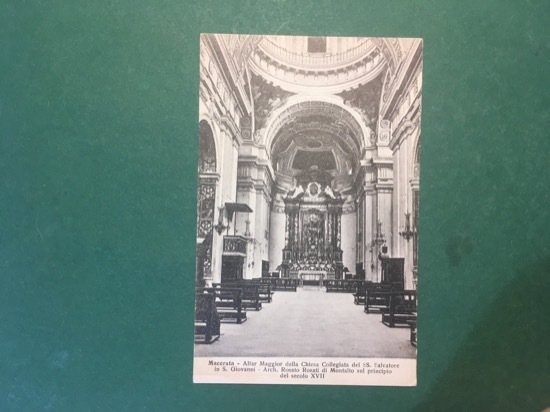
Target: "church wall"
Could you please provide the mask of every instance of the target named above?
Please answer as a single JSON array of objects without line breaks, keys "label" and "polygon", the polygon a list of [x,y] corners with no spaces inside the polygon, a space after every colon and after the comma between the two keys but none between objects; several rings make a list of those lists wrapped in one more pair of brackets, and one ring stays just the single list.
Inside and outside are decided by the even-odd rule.
[{"label": "church wall", "polygon": [[[373,194],[369,194],[368,199],[369,200],[367,210],[367,214],[370,227],[371,239],[372,241],[374,239],[377,228],[377,222],[379,217],[378,210],[378,199],[375,191]],[[369,248],[370,255],[371,259],[371,265],[374,264],[374,268],[370,268],[371,270],[369,272],[370,276],[367,276],[367,280],[370,280],[374,282],[380,282],[381,279],[379,273],[379,264],[377,256],[378,252],[378,247],[374,246]]]},{"label": "church wall", "polygon": [[[410,174],[412,159],[412,139],[407,139],[400,147],[395,156],[395,160],[401,167],[401,171],[397,185],[399,186],[401,194],[399,203],[394,214],[394,218],[397,222],[398,231],[404,231],[406,222],[405,213],[411,213],[411,224],[412,222],[412,192],[410,184]],[[397,237],[400,255],[405,257],[405,261],[406,287],[412,288],[412,277],[413,251],[412,246],[413,242],[412,238],[408,241],[399,234]]]},{"label": "church wall", "polygon": [[395,238],[399,255],[405,257],[406,288],[413,288],[413,279],[412,275],[413,267],[413,239],[406,240],[399,232],[405,230],[406,220],[405,213],[410,213],[410,224],[413,225],[413,190],[412,185],[414,166],[414,156],[416,140],[420,131],[416,129],[402,142],[395,152],[394,157],[395,164],[399,166],[399,173],[397,177],[395,185],[399,192],[398,201],[395,202],[395,210],[393,215],[393,219],[397,229]]},{"label": "church wall", "polygon": [[266,236],[266,232],[270,231],[268,226],[270,214],[269,205],[263,192],[261,189],[256,191],[256,209],[254,214],[255,220],[255,241],[253,244],[253,255],[254,259],[253,272],[253,278],[259,278],[262,274],[262,260],[268,260],[269,248],[268,242],[269,234],[267,233],[267,239]]},{"label": "church wall", "polygon": [[[363,193],[364,212],[364,228],[363,233],[364,239],[363,243],[364,251],[364,261],[365,279],[370,281],[377,282],[378,280],[376,269],[377,265],[377,258],[372,247],[372,243],[376,229],[376,221],[377,217],[376,212],[376,199],[374,193],[374,189],[370,188]],[[369,175],[367,172],[366,178],[368,182]]]},{"label": "church wall", "polygon": [[[234,230],[230,230],[230,234],[233,234],[242,236],[246,236],[247,226],[246,221],[249,220],[248,229],[250,233],[249,236],[253,237],[255,221],[254,217],[257,211],[256,208],[255,189],[251,186],[246,187],[237,187],[237,193],[236,202],[249,205],[253,211],[253,213],[244,213],[240,212],[236,213],[233,219]],[[243,275],[244,279],[251,279],[253,276],[253,267],[252,262],[254,262],[254,257],[253,253],[254,249],[254,244],[252,241],[247,243],[247,256],[244,262]]]},{"label": "church wall", "polygon": [[343,251],[343,265],[349,269],[349,271],[355,274],[356,256],[356,212],[351,213],[346,213],[342,215],[341,222],[341,247]]},{"label": "church wall", "polygon": [[[227,202],[236,202],[236,174],[237,150],[232,141],[233,139],[222,131],[222,139],[221,144],[224,148],[223,153],[217,157],[221,160],[220,177],[217,188],[216,201],[215,222],[218,222],[219,212],[218,208]],[[212,282],[221,282],[221,270],[223,246],[223,236],[228,232],[225,230],[219,235],[215,230],[213,233],[212,264]],[[233,234],[234,222],[230,222],[230,228],[229,233]],[[227,220],[223,222],[227,225]]]},{"label": "church wall", "polygon": [[258,166],[258,158],[252,158],[244,145],[240,149],[239,156],[237,184],[237,202],[246,204],[252,209],[252,213],[237,213],[235,220],[236,234],[246,236],[249,240],[243,278],[249,279],[261,277],[262,271],[262,261],[269,261],[270,206],[270,181],[266,170],[262,165]]},{"label": "church wall", "polygon": [[224,138],[223,144],[224,148],[223,153],[221,181],[222,195],[222,203],[235,201],[236,189],[235,191],[236,183],[236,179],[233,178],[233,172],[235,168],[234,162],[235,152],[231,139],[226,135]]},{"label": "church wall", "polygon": [[416,145],[420,132],[420,125],[418,120],[420,115],[420,103],[422,82],[420,69],[418,69],[411,78],[405,80],[408,85],[392,116],[392,144],[394,168],[394,185],[392,218],[393,228],[393,242],[394,256],[405,257],[405,287],[409,289],[416,288],[413,279],[413,239],[407,240],[398,233],[405,229],[406,221],[405,213],[410,213],[410,224],[413,225],[413,187],[418,184],[418,176],[415,176],[415,166],[414,162]]},{"label": "church wall", "polygon": [[[216,188],[216,197],[214,215],[214,222],[218,224],[219,214],[219,208],[227,202],[235,202],[236,198],[238,150],[239,146],[239,131],[238,126],[240,122],[241,110],[230,85],[227,80],[227,75],[220,66],[218,58],[213,53],[206,43],[205,39],[201,38],[201,45],[200,76],[201,80],[199,106],[199,116],[201,120],[206,120],[212,128],[216,146],[217,173],[218,177]],[[221,275],[223,244],[223,236],[227,235],[225,229],[220,235],[215,229],[212,234],[212,270],[210,282],[221,282]],[[235,221],[229,223],[230,227],[229,234],[233,234]],[[228,224],[224,216],[223,223]]]},{"label": "church wall", "polygon": [[378,218],[382,223],[382,231],[391,256],[395,256],[394,252],[391,248],[392,238],[396,235],[392,223],[392,211],[393,207],[392,200],[392,190],[380,190],[377,195],[378,201]]},{"label": "church wall", "polygon": [[286,216],[284,212],[271,211],[269,239],[269,253],[270,271],[274,272],[278,266],[282,263],[282,251],[285,245],[285,230]]}]

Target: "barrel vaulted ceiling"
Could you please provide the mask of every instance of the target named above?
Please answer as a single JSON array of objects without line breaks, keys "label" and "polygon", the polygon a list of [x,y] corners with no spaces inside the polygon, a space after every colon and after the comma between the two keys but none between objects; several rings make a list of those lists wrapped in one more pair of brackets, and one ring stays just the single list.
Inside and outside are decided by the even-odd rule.
[{"label": "barrel vaulted ceiling", "polygon": [[[307,37],[233,35],[224,37],[225,46],[238,72],[242,73],[249,87],[253,109],[252,117],[256,136],[271,133],[270,137],[264,141],[275,170],[288,176],[295,176],[308,168],[318,168],[338,177],[352,176],[357,169],[364,149],[373,143],[377,130],[381,96],[384,86],[391,74],[396,72],[404,57],[403,51],[408,45],[407,40],[367,38],[319,38],[311,40]],[[319,95],[333,99],[334,104],[321,100]],[[289,103],[297,99],[296,105]]]}]

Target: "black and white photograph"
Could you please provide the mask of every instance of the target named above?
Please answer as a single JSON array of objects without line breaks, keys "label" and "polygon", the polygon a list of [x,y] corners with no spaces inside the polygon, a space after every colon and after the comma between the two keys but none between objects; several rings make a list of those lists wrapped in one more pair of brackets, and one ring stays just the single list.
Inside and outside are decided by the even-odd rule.
[{"label": "black and white photograph", "polygon": [[419,193],[423,41],[417,38],[340,37],[263,35],[202,34],[200,40],[199,138],[194,349],[194,383],[215,383],[416,386],[418,282]]}]

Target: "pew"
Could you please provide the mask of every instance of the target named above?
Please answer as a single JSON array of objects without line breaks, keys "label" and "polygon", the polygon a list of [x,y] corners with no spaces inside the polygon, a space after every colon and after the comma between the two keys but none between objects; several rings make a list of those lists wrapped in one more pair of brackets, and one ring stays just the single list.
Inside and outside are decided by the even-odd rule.
[{"label": "pew", "polygon": [[271,303],[273,293],[271,283],[261,281],[260,279],[241,280],[246,284],[254,284],[258,286],[258,290],[261,301],[265,303]]},{"label": "pew", "polygon": [[361,282],[357,283],[356,289],[354,293],[353,292],[354,300],[354,304],[357,305],[364,305],[365,303],[367,288],[373,283],[370,281],[359,281]]},{"label": "pew", "polygon": [[327,293],[333,292],[346,293],[352,293],[356,292],[357,285],[364,281],[358,280],[325,280],[324,285]]},{"label": "pew", "polygon": [[374,312],[381,313],[385,309],[389,307],[389,297],[392,290],[392,285],[383,284],[377,283],[372,283],[366,287],[365,295],[364,308],[364,312],[368,314]]},{"label": "pew", "polygon": [[217,340],[220,336],[220,322],[215,303],[215,296],[213,293],[203,292],[196,292],[195,297],[195,321],[194,325],[195,333],[194,339],[196,343],[204,343],[209,344]]},{"label": "pew", "polygon": [[299,279],[279,278],[270,278],[260,280],[263,283],[271,283],[271,291],[285,291],[296,292],[299,283]]},{"label": "pew", "polygon": [[299,284],[299,280],[297,279],[281,278],[277,279],[273,279],[275,280],[275,290],[280,291],[285,291],[296,292]]},{"label": "pew", "polygon": [[197,293],[212,293],[215,297],[215,304],[219,319],[222,320],[235,320],[237,324],[240,324],[247,320],[247,315],[245,310],[243,309],[241,296],[242,290],[238,288],[229,288],[221,287],[219,288],[197,288]]},{"label": "pew", "polygon": [[254,285],[258,287],[258,291],[261,302],[267,303],[271,303],[274,292],[272,289],[271,283],[262,281],[262,278],[258,278],[254,279],[246,279],[234,280],[220,284],[214,284],[218,285],[234,287],[240,288],[242,284],[243,285]]},{"label": "pew", "polygon": [[413,319],[415,320],[408,320],[407,322],[410,328],[410,342],[412,346],[417,347],[417,319]]},{"label": "pew", "polygon": [[213,287],[217,289],[222,288],[234,288],[241,289],[241,296],[242,308],[247,309],[251,309],[257,311],[262,310],[262,303],[260,298],[259,289],[259,285],[257,284],[242,282],[225,282],[222,284],[218,283],[214,283]]},{"label": "pew", "polygon": [[389,298],[389,307],[382,310],[382,323],[390,327],[393,327],[397,325],[401,325],[410,326],[407,321],[416,320],[417,318],[417,299],[416,301],[417,294],[415,290],[407,290],[403,291],[392,291]]}]

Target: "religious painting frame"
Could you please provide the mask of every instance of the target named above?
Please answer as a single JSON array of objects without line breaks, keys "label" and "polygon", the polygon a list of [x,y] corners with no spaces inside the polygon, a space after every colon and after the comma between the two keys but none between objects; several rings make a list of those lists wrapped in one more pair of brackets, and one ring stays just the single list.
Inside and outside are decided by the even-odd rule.
[{"label": "religious painting frame", "polygon": [[403,38],[204,34],[200,37],[200,62],[195,315],[194,324],[194,383],[416,386],[418,299],[418,250],[420,153],[423,39]]}]

